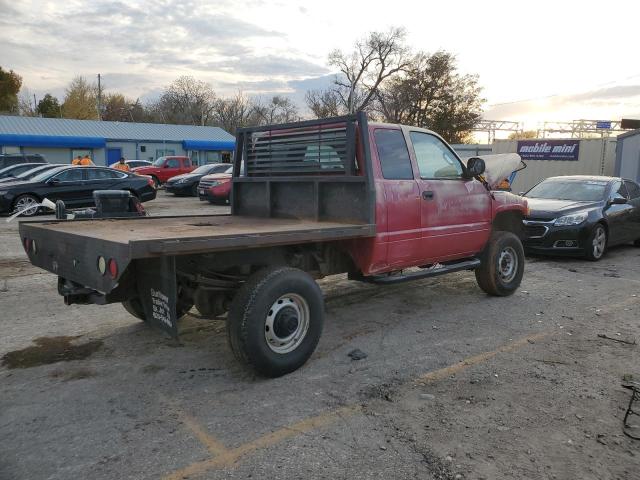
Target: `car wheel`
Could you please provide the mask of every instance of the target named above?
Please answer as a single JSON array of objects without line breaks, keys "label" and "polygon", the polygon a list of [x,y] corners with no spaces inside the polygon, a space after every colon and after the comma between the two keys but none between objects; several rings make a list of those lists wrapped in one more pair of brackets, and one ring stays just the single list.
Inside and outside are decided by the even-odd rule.
[{"label": "car wheel", "polygon": [[485,250],[481,256],[481,265],[475,271],[476,280],[480,288],[489,295],[498,296],[507,296],[513,294],[519,286],[523,277],[525,260],[523,247],[519,238],[514,233],[503,231],[496,231],[491,236]]},{"label": "car wheel", "polygon": [[196,183],[192,186],[191,191],[191,196],[198,197],[198,184]]},{"label": "car wheel", "polygon": [[237,359],[250,366],[260,374],[270,377],[278,377],[294,371],[303,365],[314,352],[322,331],[324,319],[324,302],[321,290],[312,277],[305,272],[298,269],[287,267],[268,267],[252,275],[243,285],[233,299],[227,321],[227,330],[230,347]]},{"label": "car wheel", "polygon": [[599,222],[593,229],[587,241],[585,252],[585,256],[588,260],[597,261],[603,257],[606,251],[608,239],[605,227]]},{"label": "car wheel", "polygon": [[634,246],[636,247],[640,247],[640,239],[636,239],[634,242]]},{"label": "car wheel", "polygon": [[40,201],[35,196],[28,194],[18,196],[14,203],[14,212],[22,211],[21,216],[33,216],[38,213]]}]

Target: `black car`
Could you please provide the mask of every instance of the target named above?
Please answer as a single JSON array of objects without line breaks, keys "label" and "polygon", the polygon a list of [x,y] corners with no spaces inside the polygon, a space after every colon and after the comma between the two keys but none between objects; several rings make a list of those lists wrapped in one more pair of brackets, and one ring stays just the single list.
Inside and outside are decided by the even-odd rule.
[{"label": "black car", "polygon": [[524,244],[526,251],[536,253],[582,255],[591,260],[600,260],[609,246],[631,242],[640,247],[640,186],[632,181],[620,178],[601,176],[561,176],[549,178],[539,183],[523,195],[527,198],[530,211],[528,217],[523,220],[525,233]]},{"label": "black car", "polygon": [[1,172],[10,168],[16,168],[20,167],[24,165],[29,165],[28,169],[24,169],[21,173],[17,174],[16,175],[14,171],[10,172],[15,176],[7,176],[3,178],[0,178],[0,184],[4,183],[28,180],[45,171],[48,170],[60,167],[66,165],[60,164],[22,164],[11,167],[7,167],[7,169],[0,170]]},{"label": "black car", "polygon": [[63,166],[41,172],[29,180],[4,183],[0,184],[0,213],[9,213],[31,207],[22,214],[26,216],[35,215],[38,211],[37,206],[45,197],[52,201],[63,200],[66,206],[72,208],[90,206],[94,204],[93,195],[94,190],[125,190],[130,192],[143,202],[155,199],[156,193],[152,179],[134,174],[120,171],[105,167]]},{"label": "black car", "polygon": [[41,163],[24,163],[13,165],[0,169],[0,180],[9,179],[14,179],[19,175],[27,171],[39,166],[46,165]]},{"label": "black car", "polygon": [[13,165],[23,163],[47,163],[46,159],[42,155],[38,154],[0,154],[0,169]]},{"label": "black car", "polygon": [[166,191],[178,195],[183,195],[198,196],[197,188],[201,178],[206,175],[225,172],[230,166],[230,164],[220,163],[214,163],[201,166],[189,173],[175,176],[169,179],[165,184]]}]

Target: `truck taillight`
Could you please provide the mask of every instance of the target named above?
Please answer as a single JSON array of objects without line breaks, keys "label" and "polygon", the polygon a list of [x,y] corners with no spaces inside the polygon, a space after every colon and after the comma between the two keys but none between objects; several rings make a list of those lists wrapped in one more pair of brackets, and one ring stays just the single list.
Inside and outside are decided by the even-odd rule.
[{"label": "truck taillight", "polygon": [[26,252],[26,253],[30,253],[32,246],[32,240],[28,238],[25,237],[23,240],[23,246]]},{"label": "truck taillight", "polygon": [[117,263],[112,257],[108,262],[108,270],[110,275],[114,280],[117,276],[118,272],[118,268]]}]

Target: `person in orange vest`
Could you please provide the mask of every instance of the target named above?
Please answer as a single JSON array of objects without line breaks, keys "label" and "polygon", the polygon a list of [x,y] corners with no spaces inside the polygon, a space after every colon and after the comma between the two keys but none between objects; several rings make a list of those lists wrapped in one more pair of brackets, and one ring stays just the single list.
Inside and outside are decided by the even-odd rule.
[{"label": "person in orange vest", "polygon": [[77,157],[72,160],[71,165],[80,165],[82,160],[82,156],[80,155],[77,156]]},{"label": "person in orange vest", "polygon": [[80,164],[82,166],[87,166],[94,165],[88,154],[81,159]]},{"label": "person in orange vest", "polygon": [[123,171],[128,172],[130,171],[130,167],[126,164],[125,159],[124,157],[121,157],[119,161],[113,165],[113,168]]}]

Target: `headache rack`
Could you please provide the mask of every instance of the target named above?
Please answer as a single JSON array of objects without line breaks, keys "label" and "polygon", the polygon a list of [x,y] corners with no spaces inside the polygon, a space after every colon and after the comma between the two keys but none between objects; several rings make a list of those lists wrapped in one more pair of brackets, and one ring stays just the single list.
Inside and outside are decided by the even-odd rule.
[{"label": "headache rack", "polygon": [[281,218],[292,218],[351,222],[374,223],[375,195],[368,140],[367,114],[361,113],[353,115],[285,124],[240,129],[237,134],[231,197],[232,214],[236,215]]}]

